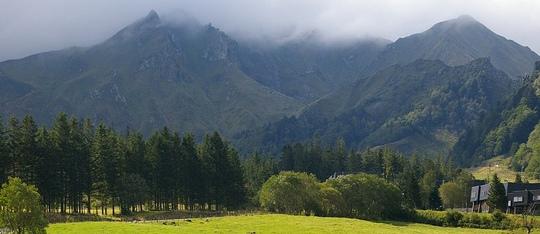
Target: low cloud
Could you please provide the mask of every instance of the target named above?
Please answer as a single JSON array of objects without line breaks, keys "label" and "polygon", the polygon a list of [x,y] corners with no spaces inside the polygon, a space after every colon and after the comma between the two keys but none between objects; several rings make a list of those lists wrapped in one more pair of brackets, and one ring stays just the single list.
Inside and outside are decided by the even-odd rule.
[{"label": "low cloud", "polygon": [[425,30],[435,23],[464,14],[472,16],[496,32],[523,45],[530,46],[534,51],[540,52],[540,35],[538,31],[540,27],[540,1],[530,0],[507,1],[503,0],[455,0],[451,1],[433,0],[368,0],[364,1],[346,0],[337,1],[317,0],[229,0],[225,1],[213,0],[96,0],[88,1],[52,0],[37,1],[33,0],[3,0],[0,10],[0,61],[8,59],[18,58],[35,53],[73,46],[88,46],[104,40],[126,25],[143,16],[153,9],[165,18],[193,17],[203,24],[210,23],[236,38],[247,39],[282,40],[299,36],[315,31],[325,40],[331,41],[367,37],[382,37],[392,40]]}]

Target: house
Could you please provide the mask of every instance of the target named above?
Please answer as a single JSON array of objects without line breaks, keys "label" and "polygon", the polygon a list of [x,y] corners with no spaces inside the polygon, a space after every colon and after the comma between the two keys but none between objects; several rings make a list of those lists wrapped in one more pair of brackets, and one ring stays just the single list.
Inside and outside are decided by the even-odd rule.
[{"label": "house", "polygon": [[[503,183],[505,190],[508,202],[506,213],[519,213],[521,212],[532,204],[540,204],[540,183],[511,183],[507,182]],[[471,193],[470,200],[472,204],[472,212],[488,212],[491,210],[487,204],[487,200],[489,196],[490,184],[482,184],[480,185],[476,185],[471,188]]]}]

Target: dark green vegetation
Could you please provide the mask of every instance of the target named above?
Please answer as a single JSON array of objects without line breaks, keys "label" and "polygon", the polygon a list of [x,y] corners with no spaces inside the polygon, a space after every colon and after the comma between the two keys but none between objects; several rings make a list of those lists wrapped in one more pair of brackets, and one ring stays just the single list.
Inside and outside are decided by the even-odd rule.
[{"label": "dark green vegetation", "polygon": [[[363,173],[381,178],[399,189],[401,196],[399,196],[400,206],[419,209],[441,209],[442,205],[438,190],[444,181],[452,181],[462,187],[470,187],[472,176],[468,173],[457,168],[451,160],[440,158],[434,159],[427,157],[411,156],[407,157],[389,149],[369,150],[358,152],[354,151],[348,152],[343,150],[346,146],[340,141],[333,147],[325,147],[314,142],[307,144],[297,144],[285,146],[278,162],[272,159],[245,160],[244,168],[252,168],[245,171],[247,184],[260,185],[251,189],[258,191],[261,187],[261,183],[272,175],[280,171],[304,172],[312,175],[300,175],[289,183],[296,183],[300,185],[284,185],[283,190],[288,196],[274,195],[278,197],[291,197],[305,198],[294,202],[299,206],[305,204],[316,207],[318,203],[310,202],[310,198],[320,196],[315,193],[304,191],[312,191],[320,189],[320,193],[334,196],[336,190],[342,193],[337,187],[327,186],[332,185],[339,186],[339,184],[327,184],[321,187],[317,185],[319,181],[325,181],[337,178],[350,178],[344,175]],[[459,204],[468,207],[469,196],[462,196],[455,199]],[[280,211],[283,212],[294,213],[304,209],[296,207],[290,211]],[[269,182],[276,182],[283,178],[288,178],[286,175],[269,180]],[[308,213],[312,212],[317,213],[317,209],[311,207],[303,212]],[[392,199],[388,199],[389,204],[393,204]],[[372,179],[375,184],[381,181]],[[308,193],[313,195],[295,195]],[[341,204],[338,202],[330,202],[334,204]],[[373,177],[366,177],[368,181]],[[365,199],[370,201],[371,197]],[[259,200],[264,198],[259,196]]]},{"label": "dark green vegetation", "polygon": [[[380,177],[398,188],[403,195],[399,200],[404,207],[415,208],[438,209],[442,205],[437,191],[443,181],[450,181],[465,173],[455,167],[450,160],[422,158],[415,156],[408,158],[394,151],[387,149],[348,152],[342,140],[333,147],[324,147],[316,142],[285,146],[279,160],[255,154],[242,162],[237,152],[216,133],[205,136],[203,142],[197,145],[190,134],[181,137],[165,128],[145,139],[139,133],[131,132],[120,134],[101,123],[95,128],[89,120],[82,121],[60,114],[51,128],[38,127],[29,115],[21,121],[11,118],[7,127],[0,127],[0,161],[0,181],[5,181],[8,176],[17,176],[27,183],[36,185],[42,195],[44,204],[49,212],[96,213],[107,213],[109,208],[121,207],[123,215],[133,211],[152,210],[200,209],[221,210],[236,209],[245,205],[255,207],[261,198],[258,192],[267,179],[281,171],[307,172],[316,176],[315,181],[325,181],[328,177],[344,174],[365,173]],[[332,197],[332,189],[345,193],[340,186],[341,179],[326,187],[331,190],[321,190]],[[382,181],[365,177],[375,182]]]},{"label": "dark green vegetation", "polygon": [[291,214],[298,214],[302,213],[322,215],[323,216],[338,216],[343,217],[387,219],[403,219],[407,217],[409,212],[403,204],[401,198],[401,194],[398,187],[375,175],[359,174],[352,174],[328,180],[323,183],[319,183],[315,177],[305,173],[283,172],[278,175],[272,176],[263,186],[260,193],[260,199],[261,207],[270,211]]},{"label": "dark green vegetation", "polygon": [[499,211],[490,214],[488,213],[462,213],[455,211],[445,211],[423,210],[418,210],[415,214],[415,222],[440,226],[461,227],[479,228],[498,229],[513,229],[520,226],[520,217],[507,215]]},{"label": "dark green vegetation", "polygon": [[69,118],[64,114],[59,114],[51,128],[38,127],[29,115],[21,121],[11,117],[6,128],[0,127],[0,173],[0,183],[5,182],[8,176],[15,176],[30,184],[36,185],[42,197],[47,212],[74,213],[107,213],[109,207],[115,215],[115,207],[120,207],[122,214],[126,215],[133,211],[152,210],[202,209],[213,210],[235,209],[244,204],[245,196],[244,178],[240,160],[236,151],[216,133],[205,136],[203,142],[197,146],[191,134],[187,134],[182,137],[166,128],[154,133],[146,141],[140,133],[131,132],[121,135],[102,124],[94,128],[89,120],[81,121],[75,118]]},{"label": "dark green vegetation", "polygon": [[513,83],[504,73],[495,69],[488,59],[479,59],[462,66],[450,67],[439,61],[419,60],[404,66],[396,65],[383,70],[369,78],[358,81],[353,85],[321,99],[307,107],[298,117],[285,118],[273,124],[238,135],[242,148],[259,148],[265,151],[276,151],[289,142],[304,142],[317,135],[323,143],[329,143],[342,136],[346,143],[354,148],[388,146],[406,153],[418,152],[431,154],[448,153],[458,139],[465,134],[467,129],[478,124],[482,116],[495,110],[498,104],[511,94]]},{"label": "dark green vegetation", "polygon": [[500,180],[496,174],[494,174],[492,180],[491,178],[490,185],[489,196],[487,202],[490,208],[500,210],[505,210],[507,207],[507,203],[506,190]]},{"label": "dark green vegetation", "polygon": [[[148,16],[128,26],[103,43],[87,48],[73,48],[34,55],[23,59],[0,62],[0,106],[2,115],[22,117],[31,113],[38,123],[50,125],[57,113],[64,112],[81,118],[90,118],[104,122],[118,130],[134,129],[147,136],[164,125],[174,130],[188,131],[200,136],[207,132],[218,131],[229,138],[243,153],[258,150],[276,153],[287,143],[309,141],[317,134],[324,143],[333,142],[341,136],[349,146],[358,148],[388,146],[406,152],[447,153],[466,129],[477,123],[482,113],[491,111],[504,96],[512,92],[511,78],[528,73],[539,56],[530,50],[498,35],[470,17],[463,17],[437,24],[427,31],[400,39],[393,43],[379,38],[331,44],[325,42],[315,33],[279,44],[235,40],[210,25],[203,26],[195,22],[169,23],[152,11]],[[490,61],[480,58],[490,57]]]},{"label": "dark green vegetation", "polygon": [[34,186],[25,184],[18,178],[9,178],[7,183],[3,184],[0,190],[0,227],[5,227],[17,234],[31,233],[34,234],[44,233],[48,223],[44,216],[44,213],[41,204],[40,195]]},{"label": "dark green vegetation", "polygon": [[[29,115],[21,121],[11,117],[6,128],[0,127],[0,153],[2,181],[8,176],[16,176],[26,183],[35,184],[40,192],[44,210],[50,213],[79,215],[84,214],[118,214],[115,209],[120,207],[122,216],[128,219],[133,212],[168,211],[193,215],[199,212],[214,212],[233,211],[244,208],[253,209],[260,208],[279,213],[345,217],[369,219],[403,220],[450,226],[472,226],[503,229],[515,227],[515,223],[496,225],[491,220],[465,220],[461,214],[447,213],[443,223],[439,223],[439,219],[416,213],[414,209],[427,209],[438,210],[455,206],[469,207],[468,198],[457,190],[449,193],[443,191],[441,185],[452,183],[461,188],[471,187],[472,178],[470,174],[455,167],[450,159],[412,156],[407,157],[389,149],[357,151],[346,151],[346,145],[341,140],[331,147],[322,146],[316,141],[305,144],[298,143],[284,147],[279,160],[255,154],[242,162],[235,150],[216,133],[205,136],[201,144],[196,144],[191,134],[186,134],[183,138],[165,128],[144,139],[141,134],[129,131],[122,135],[101,123],[95,128],[89,120],[82,121],[59,114],[51,128],[38,127]],[[95,219],[99,217],[90,215],[86,219]],[[456,205],[446,202],[448,197]],[[32,186],[34,198],[38,195]],[[10,194],[9,199],[13,200],[15,196]]]},{"label": "dark green vegetation", "polygon": [[510,167],[517,172],[525,171],[527,176],[533,179],[540,178],[538,171],[540,167],[538,145],[540,145],[540,128],[538,124],[540,120],[539,110],[540,106],[539,92],[540,72],[540,62],[536,63],[536,71],[525,79],[517,91],[498,108],[493,112],[487,114],[478,125],[474,126],[468,130],[467,134],[457,143],[452,153],[453,158],[465,165],[473,165],[498,155],[507,155],[512,156]]}]

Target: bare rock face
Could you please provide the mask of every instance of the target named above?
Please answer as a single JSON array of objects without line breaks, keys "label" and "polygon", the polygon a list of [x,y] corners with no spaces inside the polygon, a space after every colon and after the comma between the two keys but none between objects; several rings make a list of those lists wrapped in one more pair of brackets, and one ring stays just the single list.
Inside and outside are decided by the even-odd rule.
[{"label": "bare rock face", "polygon": [[536,61],[535,64],[535,71],[539,71],[540,73],[540,61]]}]

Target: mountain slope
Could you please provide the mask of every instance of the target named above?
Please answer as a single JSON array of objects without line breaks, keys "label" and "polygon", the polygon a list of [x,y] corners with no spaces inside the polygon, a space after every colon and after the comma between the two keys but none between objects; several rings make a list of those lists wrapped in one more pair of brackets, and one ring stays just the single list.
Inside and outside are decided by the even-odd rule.
[{"label": "mountain slope", "polygon": [[242,70],[252,78],[265,85],[304,102],[311,102],[337,89],[341,86],[349,84],[366,74],[362,73],[389,41],[377,38],[338,44],[325,44],[314,36],[293,40],[278,46],[264,47],[259,45],[251,46],[245,46],[240,60]]},{"label": "mountain slope", "polygon": [[540,62],[537,62],[535,72],[525,80],[521,87],[507,100],[501,106],[490,113],[487,113],[479,124],[470,128],[467,133],[456,145],[452,151],[452,156],[459,162],[466,165],[471,165],[502,154],[513,155],[518,149],[520,145],[527,142],[536,125],[540,122]]},{"label": "mountain slope", "polygon": [[418,59],[440,60],[449,65],[462,65],[476,59],[488,56],[495,67],[505,72],[512,78],[525,75],[531,71],[535,61],[540,60],[539,56],[527,47],[524,47],[495,33],[471,17],[469,16],[462,16],[455,19],[442,22],[435,25],[427,31],[399,39],[394,43],[390,44],[378,57],[370,67],[371,71],[375,71],[393,64],[406,64]]},{"label": "mountain slope", "polygon": [[491,110],[512,90],[512,81],[502,72],[495,69],[487,59],[477,59],[465,65],[454,67],[447,66],[440,61],[418,60],[407,65],[395,65],[381,71],[367,79],[361,80],[349,87],[339,90],[309,106],[297,117],[286,118],[257,130],[237,135],[239,144],[246,148],[262,145],[262,150],[275,151],[286,143],[310,140],[315,136],[328,144],[341,136],[350,146],[358,148],[388,146],[406,152],[441,153],[447,152],[464,132],[467,126],[474,125],[480,119],[482,114]]},{"label": "mountain slope", "polygon": [[50,122],[58,112],[62,111],[82,117],[87,117],[107,122],[118,128],[129,127],[147,132],[165,126],[184,131],[192,131],[196,134],[217,129],[229,135],[239,129],[246,129],[291,114],[302,106],[297,101],[262,85],[249,77],[239,69],[238,60],[239,49],[237,43],[222,32],[211,26],[187,25],[174,25],[163,23],[157,14],[152,11],[144,18],[123,29],[107,41],[88,48],[74,48],[35,55],[19,60],[6,61],[0,64],[1,77],[0,82],[17,82],[21,94],[7,96],[2,92],[2,115],[14,115],[33,114],[40,122]]}]

